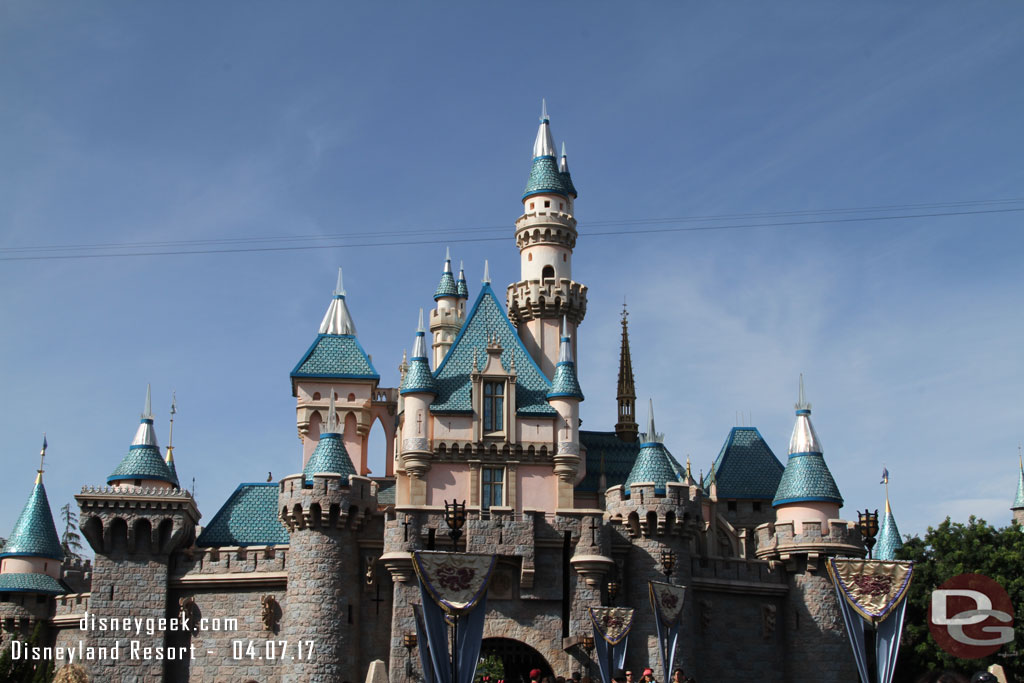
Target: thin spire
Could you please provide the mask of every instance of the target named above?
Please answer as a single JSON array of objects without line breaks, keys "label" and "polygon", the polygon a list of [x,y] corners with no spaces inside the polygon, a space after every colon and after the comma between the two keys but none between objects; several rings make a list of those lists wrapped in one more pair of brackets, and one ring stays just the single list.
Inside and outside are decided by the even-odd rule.
[{"label": "thin spire", "polygon": [[344,297],[346,294],[343,283],[343,274],[342,269],[340,266],[338,269],[338,275],[336,287],[334,291],[334,295]]},{"label": "thin spire", "polygon": [[1020,465],[1017,492],[1011,510],[1024,509],[1024,455],[1022,455],[1022,448],[1020,443],[1018,444],[1019,466]]},{"label": "thin spire", "polygon": [[414,360],[418,358],[426,359],[427,357],[425,338],[425,330],[423,313],[423,309],[420,307],[419,314],[419,320],[412,352],[412,357]]},{"label": "thin spire", "polygon": [[444,272],[451,273],[451,266],[450,247],[446,247],[446,254],[445,259]]},{"label": "thin spire", "polygon": [[662,443],[663,441],[664,435],[656,432],[655,421],[653,407],[653,400],[649,398],[649,412],[648,431],[643,436],[643,441],[646,443]]},{"label": "thin spire", "polygon": [[44,460],[47,448],[47,444],[46,433],[44,432],[43,438],[43,442],[40,454],[40,463],[39,468],[37,472],[36,484],[42,484],[42,477],[44,469]]},{"label": "thin spire", "polygon": [[489,270],[489,261],[485,258],[484,274],[482,282],[489,285],[491,281]]},{"label": "thin spire", "polygon": [[147,383],[147,389],[144,410],[142,414],[142,419],[147,419],[152,420],[153,416],[151,402],[151,385]]},{"label": "thin spire", "polygon": [[542,100],[542,114],[540,119],[540,123],[534,146],[533,153],[534,158],[543,157],[555,157],[555,147],[549,124],[550,120],[547,113],[546,104],[546,100]]},{"label": "thin spire", "polygon": [[565,143],[564,140],[561,144],[561,153],[559,165],[559,170],[562,174],[568,172],[567,156]]},{"label": "thin spire", "polygon": [[332,386],[330,390],[331,392],[329,404],[329,410],[327,424],[327,433],[336,433],[337,427],[336,404],[334,387]]},{"label": "thin spire", "polygon": [[805,397],[803,376],[800,372],[799,379],[798,401],[795,406],[796,410],[800,411],[805,410],[810,411],[811,405],[805,401]]},{"label": "thin spire", "polygon": [[167,452],[167,461],[169,462],[173,460],[172,456],[173,446],[173,431],[174,417],[177,411],[176,408],[176,392],[172,392],[172,401],[170,410],[169,433]]},{"label": "thin spire", "polygon": [[560,351],[558,361],[559,363],[568,362],[574,362],[571,346],[571,339],[568,329],[567,315],[563,315],[561,325]]},{"label": "thin spire", "polygon": [[144,409],[136,434],[132,442],[131,446],[150,446],[158,448],[158,446],[153,425],[153,419],[151,395],[151,385],[147,384],[147,388]]},{"label": "thin spire", "polygon": [[343,283],[342,268],[339,267],[336,287],[333,294],[333,298],[326,312],[319,329],[319,334],[342,335],[356,336],[356,329],[346,302],[346,293]]},{"label": "thin spire", "polygon": [[635,442],[638,431],[638,424],[636,420],[636,396],[629,341],[628,328],[628,312],[624,296],[623,308],[621,314],[621,341],[617,393],[618,412],[620,419],[615,428],[616,434],[621,440],[628,442]]}]

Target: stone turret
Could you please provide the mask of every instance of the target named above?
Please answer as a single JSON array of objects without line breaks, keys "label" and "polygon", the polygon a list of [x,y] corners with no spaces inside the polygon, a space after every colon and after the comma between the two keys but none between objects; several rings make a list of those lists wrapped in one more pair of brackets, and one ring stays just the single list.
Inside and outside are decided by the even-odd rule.
[{"label": "stone turret", "polygon": [[801,375],[795,425],[789,446],[789,458],[774,499],[777,522],[759,525],[755,531],[757,557],[783,567],[787,574],[789,589],[782,618],[786,619],[787,680],[855,680],[857,676],[833,588],[825,566],[827,559],[834,556],[862,557],[866,554],[856,524],[838,519],[843,500],[824,460],[822,447],[810,420],[811,406],[804,399],[803,379]]},{"label": "stone turret", "polygon": [[315,642],[316,657],[292,661],[281,677],[285,683],[326,683],[344,680],[358,680],[360,612],[359,606],[360,564],[358,536],[377,508],[377,501],[371,480],[356,474],[333,418],[335,407],[332,399],[328,424],[303,472],[286,477],[280,483],[278,503],[282,520],[291,534],[287,566],[288,578],[287,613],[282,625],[281,637],[294,643]]},{"label": "stone turret", "polygon": [[[660,671],[654,616],[649,607],[648,581],[666,581],[660,560],[663,551],[671,551],[675,560],[672,583],[690,585],[692,577],[691,561],[695,556],[705,524],[702,515],[703,493],[682,468],[664,445],[664,435],[656,432],[651,404],[647,432],[640,434],[641,447],[632,470],[623,485],[611,487],[606,492],[606,517],[609,521],[613,549],[628,543],[628,552],[619,568],[620,595],[615,604],[637,607],[626,658],[634,668],[645,664],[654,668],[656,680],[670,679],[671,674]],[[690,643],[681,643],[685,661],[692,661],[695,654]],[[685,606],[684,621],[692,620],[692,601]]]},{"label": "stone turret", "polygon": [[[585,400],[577,378],[572,350],[571,339],[565,331],[560,340],[560,353],[551,388],[546,397],[551,406],[558,412],[560,424],[556,425],[557,441],[554,471],[558,478],[558,509],[573,508],[574,487],[578,481],[580,467],[579,416],[579,404]],[[568,324],[563,318],[563,329],[567,330]]]},{"label": "stone turret", "polygon": [[[75,497],[80,509],[79,521],[83,535],[94,551],[89,612],[99,618],[126,617],[159,619],[167,616],[168,566],[170,553],[193,544],[200,514],[190,492],[171,486],[165,462],[156,445],[147,391],[147,409],[127,455],[108,480],[110,486],[86,487]],[[123,680],[160,681],[166,678],[165,662],[155,658],[124,659],[84,662],[93,680]],[[138,640],[142,647],[167,647],[174,634],[158,631],[153,636],[144,633],[127,638],[127,633],[95,630],[88,633],[89,645],[112,648],[116,642],[123,653],[127,651],[130,640]]]},{"label": "stone turret", "polygon": [[522,199],[525,211],[516,221],[515,237],[521,256],[521,281],[509,285],[507,293],[508,314],[526,348],[548,378],[554,374],[560,343],[559,321],[565,316],[569,324],[568,335],[576,338],[576,329],[586,314],[587,287],[572,280],[572,256],[577,237],[576,222],[572,211],[576,192],[569,175],[567,158],[563,155],[562,164],[565,172],[559,169],[549,121],[545,104],[534,145],[531,172]]}]

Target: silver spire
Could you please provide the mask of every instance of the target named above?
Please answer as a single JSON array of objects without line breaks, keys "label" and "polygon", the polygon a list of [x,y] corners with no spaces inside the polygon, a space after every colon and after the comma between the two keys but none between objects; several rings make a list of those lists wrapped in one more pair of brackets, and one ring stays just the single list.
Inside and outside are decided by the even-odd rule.
[{"label": "silver spire", "polygon": [[810,420],[811,406],[805,399],[803,380],[801,373],[799,387],[798,400],[796,407],[796,419],[789,446],[789,454],[806,453],[823,453],[822,447]]},{"label": "silver spire", "polygon": [[346,294],[343,284],[343,276],[342,269],[343,268],[339,267],[338,272],[338,277],[336,287],[334,293],[335,296],[340,296],[344,297]]},{"label": "silver spire", "polygon": [[560,340],[560,351],[558,361],[559,363],[568,362],[573,362],[573,359],[571,347],[571,342],[568,331],[567,317],[563,315]]},{"label": "silver spire", "polygon": [[561,155],[559,165],[559,171],[562,173],[568,173],[568,167],[566,149],[564,141],[563,140],[561,147]]},{"label": "silver spire", "polygon": [[451,273],[451,266],[450,247],[446,247],[446,251],[445,262],[443,272],[447,273]]},{"label": "silver spire", "polygon": [[153,418],[151,406],[151,387],[147,383],[147,389],[145,406],[140,423],[135,436],[131,444],[133,446],[147,446],[158,447],[153,426]]},{"label": "silver spire", "polygon": [[464,281],[465,279],[464,266],[463,261],[460,260],[459,275],[458,280],[460,280]]},{"label": "silver spire", "polygon": [[345,294],[342,278],[342,269],[339,267],[337,284],[332,301],[324,317],[319,330],[319,334],[344,335],[356,335],[356,329],[346,303]]},{"label": "silver spire", "polygon": [[542,100],[542,115],[540,120],[540,124],[534,146],[533,153],[534,158],[545,156],[555,157],[555,147],[552,135],[550,130],[549,119],[546,108],[546,100]]},{"label": "silver spire", "polygon": [[644,442],[659,443],[663,443],[664,435],[656,432],[653,407],[653,400],[649,398],[649,423],[647,433],[642,435],[641,441]]},{"label": "silver spire", "polygon": [[489,272],[489,262],[485,258],[484,274],[482,282],[485,284],[490,284],[491,280]]},{"label": "silver spire", "polygon": [[334,387],[332,385],[331,390],[327,423],[327,433],[337,433],[337,422],[336,407]]},{"label": "silver spire", "polygon": [[423,309],[420,307],[419,315],[419,319],[412,355],[412,359],[421,358],[427,358],[427,355],[425,341],[425,331],[423,315]]}]

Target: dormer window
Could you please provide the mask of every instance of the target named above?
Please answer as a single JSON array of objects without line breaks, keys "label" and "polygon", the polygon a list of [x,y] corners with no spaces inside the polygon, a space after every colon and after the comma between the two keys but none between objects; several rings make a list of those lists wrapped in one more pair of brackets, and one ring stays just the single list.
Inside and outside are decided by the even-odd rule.
[{"label": "dormer window", "polygon": [[485,433],[501,432],[504,427],[503,421],[505,390],[505,383],[501,381],[484,381],[483,386],[483,427]]}]

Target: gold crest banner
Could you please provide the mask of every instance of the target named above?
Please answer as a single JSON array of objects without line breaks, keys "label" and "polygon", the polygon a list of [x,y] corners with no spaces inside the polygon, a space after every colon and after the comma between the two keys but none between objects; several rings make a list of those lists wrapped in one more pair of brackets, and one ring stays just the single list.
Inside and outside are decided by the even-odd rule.
[{"label": "gold crest banner", "polygon": [[632,626],[634,615],[634,608],[597,607],[588,609],[595,629],[608,644],[615,645],[621,642],[628,634]]},{"label": "gold crest banner", "polygon": [[836,558],[830,558],[827,565],[830,576],[844,598],[855,611],[864,618],[876,624],[885,620],[906,597],[913,574],[913,563],[909,562]]},{"label": "gold crest banner", "polygon": [[448,614],[458,615],[471,611],[476,604],[485,593],[496,562],[496,556],[489,555],[432,551],[415,551],[413,555],[413,564],[417,575],[431,598]]},{"label": "gold crest banner", "polygon": [[671,627],[678,623],[681,616],[686,592],[686,587],[661,582],[649,581],[649,588],[651,603],[656,615],[664,625]]}]

